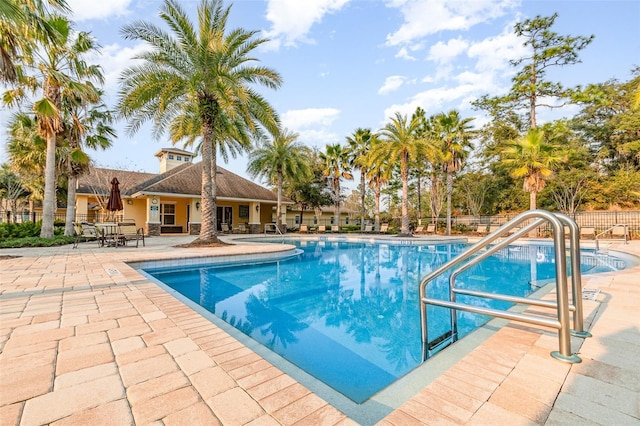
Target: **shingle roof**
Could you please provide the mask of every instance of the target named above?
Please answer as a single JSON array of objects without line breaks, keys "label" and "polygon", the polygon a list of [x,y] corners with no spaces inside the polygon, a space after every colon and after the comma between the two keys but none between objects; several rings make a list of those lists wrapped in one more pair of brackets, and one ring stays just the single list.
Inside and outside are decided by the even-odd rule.
[{"label": "shingle roof", "polygon": [[[186,163],[161,174],[155,174],[94,168],[91,173],[80,178],[80,187],[77,193],[95,193],[91,188],[101,188],[102,194],[109,193],[109,181],[116,176],[121,183],[120,187],[122,196],[130,196],[136,193],[162,193],[200,196],[202,180],[202,162],[196,163]],[[246,199],[260,201],[277,201],[277,195],[272,191],[227,170],[217,165],[217,197],[225,198]]]}]

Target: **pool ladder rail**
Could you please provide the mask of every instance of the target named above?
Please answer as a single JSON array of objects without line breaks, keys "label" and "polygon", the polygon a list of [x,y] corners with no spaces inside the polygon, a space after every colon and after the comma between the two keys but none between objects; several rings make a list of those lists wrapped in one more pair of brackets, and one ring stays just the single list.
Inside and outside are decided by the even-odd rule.
[{"label": "pool ladder rail", "polygon": [[[595,237],[596,252],[600,250],[600,246],[599,242],[601,236],[611,234],[612,237],[621,237],[619,238],[610,238],[613,240],[621,240],[625,242],[625,244],[629,244],[629,232],[627,224],[616,224],[611,227],[597,234]],[[622,232],[620,232],[620,228],[622,228]]]},{"label": "pool ladder rail", "polygon": [[[423,360],[427,359],[432,352],[458,340],[456,310],[482,314],[558,330],[559,350],[551,352],[551,356],[564,362],[578,363],[582,360],[571,351],[571,335],[584,338],[592,336],[584,328],[582,301],[581,267],[579,229],[575,221],[568,216],[560,213],[553,213],[543,210],[530,210],[519,215],[479,241],[464,252],[438,268],[422,279],[419,286]],[[552,227],[555,252],[556,284],[556,301],[550,301],[456,288],[455,284],[457,276],[466,269],[477,264],[546,222]],[[558,317],[552,318],[455,302],[458,294],[556,309]],[[435,305],[451,309],[451,331],[429,342],[428,330],[427,305]],[[435,299],[426,297],[426,286],[437,277],[456,267],[449,277],[449,292],[450,300]],[[564,229],[565,225],[569,230],[569,250],[571,262],[572,299],[570,304],[567,280],[567,257]],[[573,311],[573,329],[570,329],[569,311]],[[513,229],[527,221],[532,221],[512,233]],[[503,236],[496,244],[489,246]]]}]

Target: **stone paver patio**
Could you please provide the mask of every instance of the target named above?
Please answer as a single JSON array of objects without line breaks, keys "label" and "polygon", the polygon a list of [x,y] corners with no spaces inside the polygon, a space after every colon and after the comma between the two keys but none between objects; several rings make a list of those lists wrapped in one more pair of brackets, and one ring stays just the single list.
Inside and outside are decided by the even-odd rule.
[{"label": "stone paver patio", "polygon": [[[0,250],[0,255],[21,255],[0,261],[0,425],[162,424],[167,425],[219,424],[230,425],[312,425],[357,424],[354,421],[248,347],[130,267],[126,262],[282,250],[282,245],[239,245],[220,248],[180,249],[171,247],[189,237],[157,237],[148,239],[146,248],[97,248],[91,243],[83,243],[75,250],[69,247]],[[570,365],[550,358],[549,351],[557,349],[557,334],[512,323],[499,330],[406,401],[389,409],[390,414],[378,422],[383,425],[475,424],[608,424],[625,425],[640,423],[640,265],[621,272],[584,276],[584,287],[601,289],[598,301],[584,301],[593,338],[573,340],[584,362]],[[611,248],[640,256],[640,240],[627,245],[615,243]]]}]

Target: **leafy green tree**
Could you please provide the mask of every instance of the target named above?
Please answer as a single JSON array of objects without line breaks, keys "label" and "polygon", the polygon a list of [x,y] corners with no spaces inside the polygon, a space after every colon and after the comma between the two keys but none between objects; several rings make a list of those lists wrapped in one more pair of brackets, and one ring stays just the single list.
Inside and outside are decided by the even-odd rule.
[{"label": "leafy green tree", "polygon": [[348,146],[351,163],[354,167],[360,171],[360,185],[361,207],[361,231],[364,231],[365,224],[365,199],[366,177],[368,165],[367,164],[367,155],[371,147],[371,141],[376,136],[372,134],[371,129],[358,128],[353,134],[352,136],[347,137]]},{"label": "leafy green tree", "polygon": [[378,161],[370,154],[377,150],[376,146],[381,143],[380,139],[376,136],[371,140],[371,148],[367,156],[368,171],[366,176],[369,181],[369,187],[374,190],[375,205],[374,212],[374,227],[376,232],[379,232],[380,228],[380,204],[382,189],[382,187],[388,183],[392,176],[392,166],[385,161]]},{"label": "leafy green tree", "polygon": [[276,112],[256,90],[257,84],[275,89],[281,85],[281,76],[270,68],[254,64],[253,51],[269,40],[257,36],[257,31],[247,31],[240,28],[228,31],[227,26],[231,6],[224,8],[221,0],[201,0],[197,11],[198,27],[194,26],[177,0],[165,0],[159,16],[172,31],[168,32],[150,23],[138,21],[123,28],[122,33],[127,40],[141,40],[148,43],[150,50],[137,56],[143,63],[129,68],[122,74],[119,107],[122,114],[128,119],[130,132],[137,132],[145,121],[154,122],[154,134],[159,135],[168,130],[174,143],[184,141],[185,145],[193,145],[198,141],[202,159],[202,224],[199,237],[194,243],[218,241],[216,234],[216,175],[217,149],[225,159],[251,147],[251,138],[260,132],[259,123],[273,134],[277,134],[278,120]]},{"label": "leafy green tree", "polygon": [[262,137],[257,148],[250,152],[249,157],[248,171],[251,176],[266,178],[270,184],[275,184],[277,189],[277,226],[282,228],[282,214],[281,209],[282,189],[284,180],[295,181],[307,178],[311,172],[308,162],[307,148],[297,140],[299,135],[284,128],[273,136],[272,142]]},{"label": "leafy green tree", "polygon": [[400,175],[402,183],[402,212],[401,229],[400,234],[406,236],[411,235],[408,211],[408,191],[409,169],[410,163],[421,156],[426,155],[431,147],[427,140],[423,138],[415,138],[416,131],[420,124],[420,120],[415,116],[409,121],[407,117],[397,112],[389,123],[379,132],[381,142],[373,147],[371,151],[371,159],[372,165],[387,162],[387,164],[400,164]]},{"label": "leafy green tree", "polygon": [[517,179],[523,177],[523,190],[530,193],[530,209],[536,209],[536,194],[540,192],[546,186],[546,179],[548,179],[553,175],[555,166],[562,160],[562,156],[559,152],[558,147],[549,141],[545,140],[545,135],[543,130],[539,129],[530,129],[526,136],[522,137],[511,143],[509,147],[504,150],[502,162],[511,169],[511,176]]},{"label": "leafy green tree", "polygon": [[333,192],[333,200],[335,208],[336,224],[340,224],[341,188],[340,182],[342,178],[349,180],[353,179],[351,172],[351,165],[349,159],[349,152],[339,144],[326,145],[326,151],[320,154],[320,158],[323,164],[323,175],[328,180]]},{"label": "leafy green tree", "polygon": [[64,124],[62,98],[73,96],[84,99],[93,92],[94,88],[90,81],[102,82],[102,73],[98,66],[88,64],[84,58],[97,50],[97,45],[88,32],[73,33],[70,20],[55,16],[48,18],[47,25],[55,30],[56,39],[47,42],[39,49],[33,51],[34,57],[28,67],[37,74],[32,78],[22,79],[19,87],[5,93],[5,102],[16,105],[24,98],[24,87],[35,89],[39,86],[42,97],[33,103],[32,109],[36,115],[39,133],[47,141],[45,171],[45,181],[43,205],[43,219],[41,231],[41,238],[54,238],[53,222],[56,203],[56,141],[64,131]]},{"label": "leafy green tree", "polygon": [[468,155],[471,148],[471,139],[476,135],[470,124],[475,118],[461,118],[459,112],[455,110],[452,110],[447,113],[442,113],[435,116],[435,124],[433,127],[433,134],[442,142],[443,164],[443,169],[447,176],[446,185],[447,204],[446,235],[451,235],[452,196],[453,190],[453,178],[456,173],[461,170],[463,164]]},{"label": "leafy green tree", "polygon": [[0,168],[0,199],[4,199],[7,200],[8,206],[11,211],[15,216],[19,210],[21,202],[23,202],[29,194],[29,192],[22,182],[19,176],[11,170],[8,164],[3,164]]}]

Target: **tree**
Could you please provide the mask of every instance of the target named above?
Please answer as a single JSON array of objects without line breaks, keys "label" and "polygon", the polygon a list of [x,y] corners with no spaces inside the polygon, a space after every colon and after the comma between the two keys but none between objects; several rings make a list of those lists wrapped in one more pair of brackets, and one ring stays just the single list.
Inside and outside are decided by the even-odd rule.
[{"label": "tree", "polygon": [[415,137],[416,131],[420,123],[419,118],[413,117],[410,122],[407,117],[398,112],[391,120],[379,133],[381,142],[373,147],[371,153],[372,164],[378,164],[386,162],[388,164],[399,164],[402,184],[402,215],[400,235],[407,236],[411,235],[409,226],[408,205],[408,190],[409,168],[410,162],[422,156],[427,154],[431,146],[426,139]]},{"label": "tree", "polygon": [[116,132],[111,126],[114,120],[113,114],[101,101],[102,92],[95,90],[92,96],[83,99],[73,95],[69,97],[63,96],[62,100],[64,119],[64,135],[67,142],[67,153],[65,157],[67,182],[67,204],[64,235],[72,236],[75,232],[73,224],[76,214],[76,189],[78,177],[88,171],[90,159],[83,149],[84,146],[94,149],[106,149],[111,147],[111,138],[116,137]]},{"label": "tree", "polygon": [[374,221],[374,227],[376,232],[380,232],[380,203],[382,188],[391,179],[392,171],[392,167],[385,161],[378,161],[372,157],[371,153],[377,150],[377,145],[381,143],[380,139],[376,136],[371,142],[371,148],[367,156],[367,161],[368,167],[367,177],[369,180],[369,186],[374,189],[375,204]]},{"label": "tree", "polygon": [[342,148],[340,144],[327,145],[325,152],[320,154],[320,158],[323,164],[323,175],[328,180],[333,192],[333,200],[335,208],[336,224],[340,226],[340,215],[341,191],[340,182],[342,178],[349,180],[353,179],[351,172],[351,168],[348,151]]},{"label": "tree", "polygon": [[[512,79],[513,84],[508,94],[504,96],[491,98],[486,95],[474,102],[474,106],[487,110],[497,108],[508,111],[514,111],[525,110],[529,120],[531,129],[537,127],[536,109],[540,107],[557,108],[564,106],[569,100],[573,91],[565,88],[559,83],[546,80],[546,73],[555,67],[562,67],[579,63],[578,52],[590,44],[595,36],[562,36],[550,30],[559,14],[548,17],[537,16],[533,19],[527,19],[514,25],[514,33],[519,37],[524,38],[523,46],[530,48],[530,55],[510,62],[513,67],[522,66]],[[549,98],[563,101],[557,104],[547,103]]]},{"label": "tree", "polygon": [[70,10],[64,0],[50,0],[46,1],[38,0],[25,1],[13,0],[1,0],[0,5],[0,80],[12,84],[18,84],[24,76],[22,66],[29,63],[33,56],[34,51],[38,48],[39,42],[54,42],[58,35],[55,26],[49,25],[47,18],[50,14],[47,5],[56,12],[69,12]]},{"label": "tree", "polygon": [[346,138],[349,145],[349,153],[352,165],[360,171],[361,220],[361,231],[364,231],[365,227],[365,196],[367,165],[367,154],[371,147],[371,142],[374,135],[372,135],[371,129],[358,128],[353,134],[353,135]]},{"label": "tree", "polygon": [[55,30],[56,38],[47,42],[39,49],[33,51],[34,56],[29,66],[38,76],[20,81],[21,87],[9,91],[4,95],[9,104],[18,104],[24,95],[23,87],[35,88],[35,83],[39,85],[42,97],[34,102],[32,109],[36,115],[39,133],[47,142],[46,153],[42,227],[40,237],[45,238],[53,238],[53,223],[56,204],[56,140],[64,132],[62,104],[62,98],[74,96],[83,100],[95,90],[90,81],[102,82],[102,73],[98,66],[88,64],[83,58],[97,50],[97,45],[87,32],[74,33],[69,20],[55,15],[47,19],[46,24]]},{"label": "tree", "polygon": [[0,169],[0,199],[6,199],[8,204],[7,210],[9,210],[13,213],[14,220],[20,208],[21,201],[22,201],[30,194],[21,181],[19,176],[13,172],[7,164],[3,164]]},{"label": "tree", "polygon": [[550,142],[545,140],[545,135],[543,131],[539,129],[530,129],[526,136],[522,137],[511,143],[509,147],[504,150],[502,162],[511,169],[511,176],[515,178],[523,178],[523,190],[530,193],[530,210],[536,209],[536,194],[540,192],[544,188],[546,184],[545,180],[550,178],[554,172],[554,168],[562,159],[557,146]]},{"label": "tree", "polygon": [[478,172],[469,172],[461,176],[457,183],[457,187],[459,187],[465,199],[467,207],[473,216],[478,217],[482,209],[488,192],[492,184],[490,176],[484,173]]},{"label": "tree", "polygon": [[203,165],[201,202],[202,222],[199,238],[193,244],[216,242],[216,174],[217,150],[226,159],[229,153],[233,156],[251,147],[251,139],[259,133],[261,125],[274,135],[278,130],[278,115],[265,99],[255,90],[258,84],[276,90],[281,84],[281,76],[272,69],[254,64],[256,60],[251,53],[269,39],[257,37],[257,31],[249,31],[239,28],[227,32],[227,24],[231,6],[224,8],[221,0],[201,0],[197,12],[199,25],[196,29],[177,0],[165,0],[159,16],[172,31],[168,32],[152,24],[141,21],[123,27],[122,33],[126,39],[146,41],[151,50],[136,56],[143,62],[126,70],[122,73],[119,106],[120,111],[129,121],[129,132],[136,133],[145,121],[153,121],[156,137],[168,130],[173,142],[183,141],[186,146],[198,143]]},{"label": "tree", "polygon": [[282,223],[281,203],[283,182],[304,179],[309,176],[311,172],[307,161],[308,157],[306,147],[297,141],[299,135],[286,129],[278,131],[270,142],[264,138],[260,139],[258,147],[249,153],[248,173],[254,178],[259,176],[268,180],[270,184],[275,184],[277,189],[277,226],[281,229]]},{"label": "tree", "polygon": [[433,130],[434,136],[442,142],[443,164],[443,169],[447,176],[446,185],[447,204],[446,235],[451,235],[451,223],[452,207],[451,203],[453,188],[453,177],[462,167],[464,161],[468,155],[471,144],[471,138],[475,136],[475,132],[471,128],[470,124],[475,118],[469,118],[461,119],[459,112],[455,110],[452,110],[447,113],[442,113],[435,116]]}]

